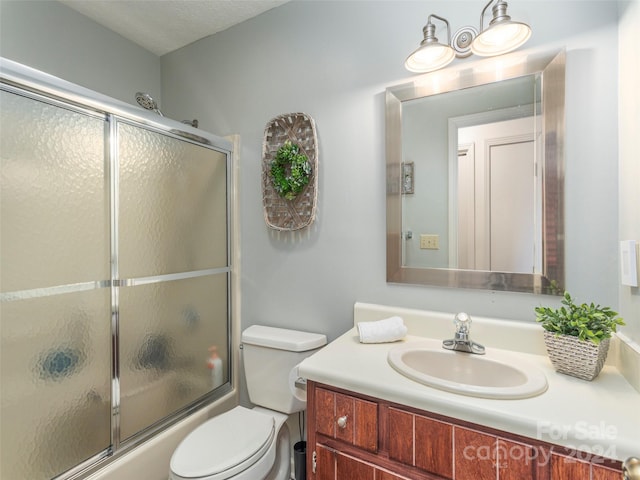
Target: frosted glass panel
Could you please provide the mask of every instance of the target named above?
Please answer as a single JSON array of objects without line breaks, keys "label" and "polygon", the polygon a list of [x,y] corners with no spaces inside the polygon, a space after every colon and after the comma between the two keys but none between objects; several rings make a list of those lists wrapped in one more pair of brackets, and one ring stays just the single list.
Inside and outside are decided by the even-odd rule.
[{"label": "frosted glass panel", "polygon": [[110,348],[110,297],[108,288],[26,300],[2,302],[0,308],[2,322],[0,346],[0,397],[1,448],[0,453],[0,479],[48,479],[69,469],[110,446],[110,381],[111,377]]},{"label": "frosted glass panel", "polygon": [[226,193],[226,155],[212,150],[164,135],[126,124],[118,124],[120,173],[120,233],[119,238],[120,260],[120,277],[133,278],[227,266]]},{"label": "frosted glass panel", "polygon": [[[89,459],[103,458],[107,463],[122,441],[148,439],[157,432],[146,430],[151,425],[163,426],[171,416],[216,390],[221,396],[229,382],[227,179],[227,154],[129,124],[109,113],[109,103],[103,105],[105,114],[91,114],[93,106],[80,113],[75,106],[60,107],[62,100],[38,101],[25,91],[23,96],[0,89],[0,479],[50,479],[87,465]],[[111,281],[111,264],[119,271],[116,279],[155,278],[94,289]],[[211,348],[216,347],[223,367],[211,369]],[[111,151],[111,121],[116,125],[115,151]],[[116,319],[119,337],[114,341],[111,323]],[[111,225],[118,241],[111,246]],[[117,167],[117,179],[110,175],[111,167]]]},{"label": "frosted glass panel", "polygon": [[0,284],[3,292],[105,279],[109,279],[108,202],[104,171],[104,120],[3,91],[0,94],[0,156],[1,164],[0,205]]},{"label": "frosted glass panel", "polygon": [[214,386],[213,372],[208,366],[209,347],[216,346],[223,363],[223,382],[229,381],[226,369],[228,369],[227,274],[120,288],[120,342],[121,438],[125,439],[209,392]]}]

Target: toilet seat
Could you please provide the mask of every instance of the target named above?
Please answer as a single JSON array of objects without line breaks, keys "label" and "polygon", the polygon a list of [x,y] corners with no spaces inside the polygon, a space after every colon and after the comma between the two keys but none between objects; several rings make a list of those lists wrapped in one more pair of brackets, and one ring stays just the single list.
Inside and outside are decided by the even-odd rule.
[{"label": "toilet seat", "polygon": [[172,456],[170,464],[173,479],[193,479],[222,480],[227,479],[245,470],[262,458],[272,445],[276,432],[275,418],[266,413],[239,406],[207,421],[190,433],[180,444]]}]

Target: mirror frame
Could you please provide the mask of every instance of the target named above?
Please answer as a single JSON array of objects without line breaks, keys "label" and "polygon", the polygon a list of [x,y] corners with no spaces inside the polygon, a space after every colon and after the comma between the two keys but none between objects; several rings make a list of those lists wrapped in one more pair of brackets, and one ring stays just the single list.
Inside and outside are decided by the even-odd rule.
[{"label": "mirror frame", "polygon": [[[456,69],[446,69],[420,76],[413,82],[386,89],[386,138],[387,282],[392,283],[521,292],[540,294],[562,295],[564,287],[564,157],[565,87],[565,72],[566,56],[564,50],[523,54],[518,53],[485,59]],[[541,103],[543,157],[542,164],[543,185],[542,204],[542,274],[532,274],[492,271],[407,267],[402,265],[402,190],[401,186],[402,150],[402,102],[453,91],[479,86],[532,74],[541,74]]]}]

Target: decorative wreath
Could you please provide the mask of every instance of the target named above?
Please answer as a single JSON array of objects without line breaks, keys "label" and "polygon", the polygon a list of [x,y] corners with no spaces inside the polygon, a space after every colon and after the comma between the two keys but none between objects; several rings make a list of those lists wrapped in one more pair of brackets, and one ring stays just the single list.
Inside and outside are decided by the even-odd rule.
[{"label": "decorative wreath", "polygon": [[284,144],[278,150],[274,159],[271,163],[270,175],[275,189],[280,196],[288,200],[292,200],[302,191],[305,186],[309,184],[311,172],[311,166],[307,156],[300,152],[300,147],[287,139]]}]

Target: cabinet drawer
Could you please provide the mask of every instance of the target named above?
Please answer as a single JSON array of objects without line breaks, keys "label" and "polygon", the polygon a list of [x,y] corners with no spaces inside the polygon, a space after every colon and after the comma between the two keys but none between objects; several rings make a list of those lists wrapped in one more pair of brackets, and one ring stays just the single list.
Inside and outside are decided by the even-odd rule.
[{"label": "cabinet drawer", "polygon": [[378,407],[376,403],[317,387],[315,397],[316,425],[317,432],[374,453],[378,451]]}]

